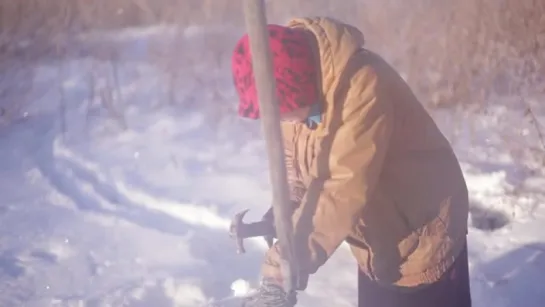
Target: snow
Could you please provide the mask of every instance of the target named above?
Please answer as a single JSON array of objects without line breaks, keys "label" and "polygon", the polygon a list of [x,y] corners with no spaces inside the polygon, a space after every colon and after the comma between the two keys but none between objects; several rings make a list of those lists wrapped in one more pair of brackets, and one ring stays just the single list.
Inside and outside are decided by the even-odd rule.
[{"label": "snow", "polygon": [[[0,103],[3,110],[0,124],[0,306],[101,306],[214,306],[236,306],[240,297],[252,292],[256,288],[259,268],[266,245],[261,239],[247,240],[247,254],[238,255],[228,232],[231,216],[250,207],[246,221],[258,220],[270,202],[266,157],[258,123],[236,118],[234,93],[229,76],[228,48],[217,58],[217,46],[229,46],[237,32],[227,27],[217,29],[193,27],[177,31],[163,26],[110,33],[92,33],[78,40],[74,47],[93,54],[95,46],[110,46],[117,56],[115,60],[101,56],[69,56],[63,61],[45,61],[26,69],[24,76],[12,80],[30,83],[20,91],[20,95],[4,96]],[[545,183],[535,158],[527,149],[530,144],[536,145],[536,132],[521,111],[498,103],[488,113],[474,114],[450,110],[434,111],[433,116],[454,145],[462,164],[471,194],[472,204],[469,235],[469,248],[474,306],[542,306],[545,301],[545,234],[541,225],[545,222]],[[310,281],[308,289],[300,295],[300,306],[356,306],[356,265],[344,244]],[[15,69],[2,72],[3,83],[14,75]]]}]

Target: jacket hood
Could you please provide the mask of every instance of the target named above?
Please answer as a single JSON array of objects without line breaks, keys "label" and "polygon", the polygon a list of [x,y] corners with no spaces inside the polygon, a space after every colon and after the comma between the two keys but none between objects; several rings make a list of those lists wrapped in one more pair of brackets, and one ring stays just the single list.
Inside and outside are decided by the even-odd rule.
[{"label": "jacket hood", "polygon": [[353,26],[328,17],[317,17],[313,18],[296,18],[289,21],[288,26],[295,28],[302,28],[314,34],[318,45],[321,69],[322,77],[322,86],[324,96],[328,96],[341,75],[346,65],[353,54],[363,47],[364,43],[364,36],[360,30]]}]

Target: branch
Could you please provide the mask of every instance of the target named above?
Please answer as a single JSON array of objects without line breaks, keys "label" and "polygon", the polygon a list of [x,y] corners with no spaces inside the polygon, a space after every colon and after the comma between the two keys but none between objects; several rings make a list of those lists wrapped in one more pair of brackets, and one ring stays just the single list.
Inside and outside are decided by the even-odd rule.
[{"label": "branch", "polygon": [[535,113],[529,103],[524,99],[522,99],[526,107],[526,111],[524,115],[530,117],[530,123],[533,125],[536,132],[542,148],[545,153],[545,136],[541,128],[541,126],[535,114]]}]

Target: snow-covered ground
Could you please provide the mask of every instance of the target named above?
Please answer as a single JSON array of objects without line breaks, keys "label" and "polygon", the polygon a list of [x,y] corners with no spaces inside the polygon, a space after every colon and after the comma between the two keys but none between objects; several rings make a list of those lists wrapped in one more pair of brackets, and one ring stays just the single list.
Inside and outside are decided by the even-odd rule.
[{"label": "snow-covered ground", "polygon": [[[259,219],[268,207],[270,199],[266,158],[258,124],[236,118],[234,93],[229,76],[229,55],[234,31],[225,28],[211,29],[191,28],[178,32],[159,27],[149,29],[87,36],[80,55],[94,45],[113,46],[117,60],[111,61],[105,54],[88,57],[70,55],[63,61],[47,61],[29,68],[23,76],[2,70],[4,86],[26,85],[19,95],[3,96],[0,132],[0,306],[72,306],[76,307],[137,306],[212,306],[211,302],[222,301],[222,306],[235,306],[234,294],[243,294],[256,284],[259,266],[266,246],[260,239],[247,242],[247,254],[237,256],[234,242],[227,236],[230,217],[249,207],[248,221]],[[474,306],[536,307],[545,305],[545,181],[532,163],[525,146],[538,144],[534,129],[521,112],[498,105],[478,117],[454,110],[433,113],[445,133],[451,139],[462,162],[473,200],[469,243]],[[344,245],[311,280],[308,288],[301,297],[299,306],[356,306],[356,265]],[[220,44],[225,44],[224,53],[216,56]],[[505,135],[512,139],[506,147]]]}]

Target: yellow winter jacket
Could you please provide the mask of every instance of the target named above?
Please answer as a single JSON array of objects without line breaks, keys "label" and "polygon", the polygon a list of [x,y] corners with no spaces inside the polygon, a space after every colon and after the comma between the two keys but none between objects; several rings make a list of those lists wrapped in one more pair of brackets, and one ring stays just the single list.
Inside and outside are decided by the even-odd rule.
[{"label": "yellow winter jacket", "polygon": [[[436,282],[451,265],[464,247],[467,231],[468,205],[468,191],[458,162],[449,143],[402,78],[379,56],[363,48],[364,41],[362,33],[356,28],[329,18],[302,18],[289,21],[289,26],[307,30],[320,64],[323,113],[321,122],[314,130],[301,123],[282,123],[292,200],[300,204],[293,216],[297,256],[304,271],[312,275],[344,241],[348,242],[361,270],[383,285],[410,287]],[[268,253],[263,270],[277,269],[278,251],[276,245]]]}]

